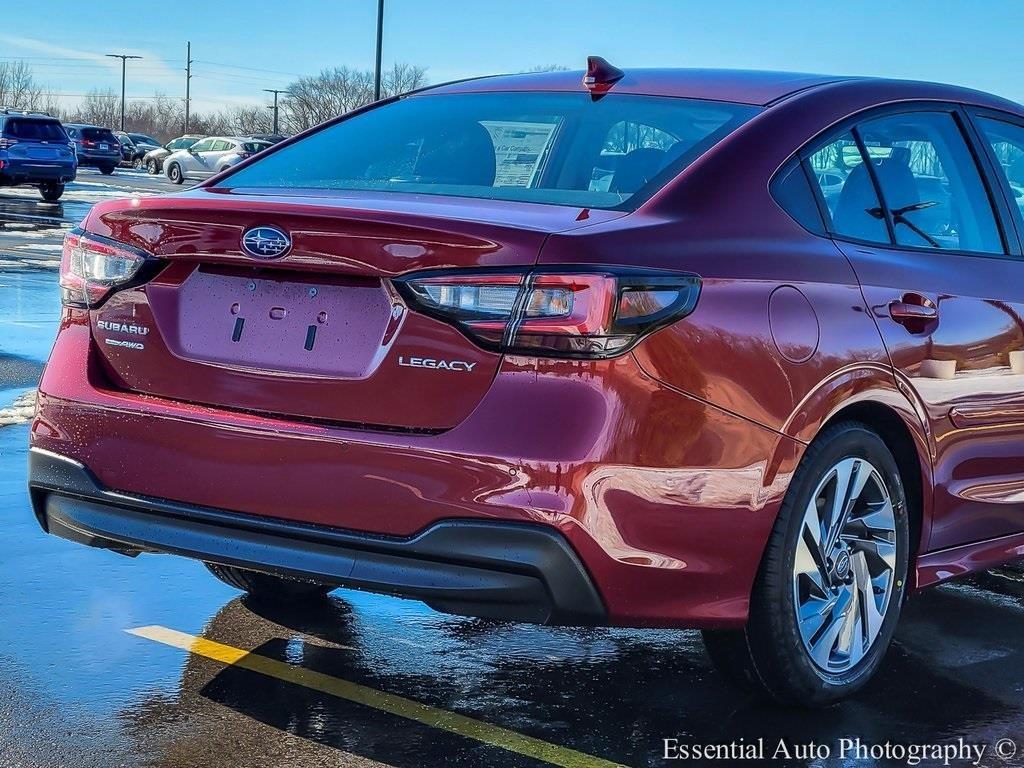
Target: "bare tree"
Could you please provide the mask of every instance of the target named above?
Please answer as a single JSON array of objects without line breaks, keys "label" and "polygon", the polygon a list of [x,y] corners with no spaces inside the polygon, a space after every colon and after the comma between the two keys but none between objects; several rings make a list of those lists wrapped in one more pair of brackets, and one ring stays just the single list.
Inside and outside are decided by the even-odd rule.
[{"label": "bare tree", "polygon": [[0,61],[0,105],[17,109],[37,109],[42,99],[42,90],[35,81],[31,67],[25,61]]},{"label": "bare tree", "polygon": [[71,121],[91,124],[106,127],[114,126],[119,122],[120,106],[120,97],[109,89],[102,91],[95,89],[89,93],[73,113]]},{"label": "bare tree", "polygon": [[390,70],[382,71],[382,96],[386,98],[405,93],[427,86],[426,68],[406,63],[395,63]]},{"label": "bare tree", "polygon": [[[344,67],[322,70],[318,75],[301,78],[289,86],[288,94],[282,101],[283,124],[292,132],[304,130],[332,118],[368,104],[373,100],[373,73],[368,70],[358,70]],[[388,98],[427,85],[426,68],[407,64],[395,64],[391,69],[382,72],[382,95]]]},{"label": "bare tree", "polygon": [[[335,67],[294,81],[280,102],[280,127],[286,132],[298,132],[367,104],[373,100],[373,72],[345,67]],[[59,117],[66,122],[88,123],[111,128],[120,123],[120,96],[112,90],[93,90],[73,109],[62,108],[55,94],[46,93],[36,81],[31,67],[24,61],[0,62],[0,105],[21,109],[39,109]],[[183,100],[158,93],[148,99],[131,99],[125,103],[125,126],[128,131],[149,134],[165,142],[179,134],[184,121]],[[243,135],[272,132],[273,124],[271,109],[254,103],[207,113],[193,113],[190,117],[190,132],[209,135]],[[389,97],[420,88],[427,84],[426,68],[405,63],[397,63],[382,73],[382,95]]]}]

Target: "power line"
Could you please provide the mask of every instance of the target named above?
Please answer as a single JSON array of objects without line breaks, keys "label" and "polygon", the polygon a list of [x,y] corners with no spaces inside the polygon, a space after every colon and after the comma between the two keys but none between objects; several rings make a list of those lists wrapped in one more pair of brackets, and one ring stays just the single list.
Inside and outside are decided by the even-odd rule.
[{"label": "power line", "polygon": [[227,68],[259,72],[265,72],[275,74],[281,74],[293,77],[304,77],[301,73],[290,72],[284,71],[229,64],[209,61],[205,60],[197,60],[198,63]]}]

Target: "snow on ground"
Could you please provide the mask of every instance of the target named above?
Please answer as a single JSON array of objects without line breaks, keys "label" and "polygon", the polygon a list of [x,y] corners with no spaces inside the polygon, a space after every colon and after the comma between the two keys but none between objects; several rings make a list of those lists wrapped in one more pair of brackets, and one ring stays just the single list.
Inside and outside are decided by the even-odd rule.
[{"label": "snow on ground", "polygon": [[34,410],[36,398],[36,390],[33,389],[20,395],[8,407],[0,407],[0,427],[26,423],[30,421]]}]

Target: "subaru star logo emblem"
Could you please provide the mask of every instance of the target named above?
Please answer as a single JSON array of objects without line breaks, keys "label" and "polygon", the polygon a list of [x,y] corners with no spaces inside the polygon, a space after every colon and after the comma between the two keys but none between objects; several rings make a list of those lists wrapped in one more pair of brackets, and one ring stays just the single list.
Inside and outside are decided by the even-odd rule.
[{"label": "subaru star logo emblem", "polygon": [[255,257],[266,259],[280,257],[286,254],[291,249],[291,241],[287,234],[274,227],[266,226],[250,228],[242,236],[242,247],[245,252]]}]

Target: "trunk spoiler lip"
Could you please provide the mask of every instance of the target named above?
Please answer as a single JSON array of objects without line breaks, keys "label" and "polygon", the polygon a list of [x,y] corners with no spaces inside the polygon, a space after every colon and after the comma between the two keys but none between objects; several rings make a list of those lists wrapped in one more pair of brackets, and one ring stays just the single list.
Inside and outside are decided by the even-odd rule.
[{"label": "trunk spoiler lip", "polygon": [[111,200],[97,203],[83,222],[83,227],[91,232],[90,221],[112,215],[151,215],[163,212],[171,215],[210,211],[266,214],[270,216],[282,215],[291,218],[356,218],[361,220],[400,223],[415,223],[430,229],[428,223],[449,221],[527,230],[549,235],[561,233],[620,219],[634,212],[516,201],[501,201],[473,198],[388,192],[384,193],[306,194],[301,190],[292,191],[238,192],[200,187],[177,193]]}]

